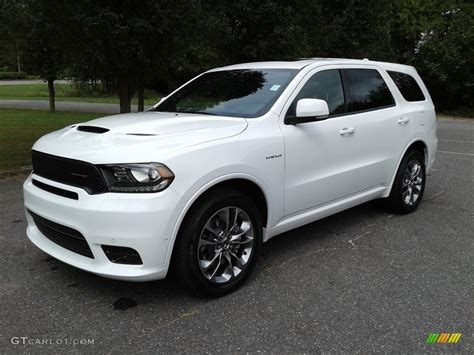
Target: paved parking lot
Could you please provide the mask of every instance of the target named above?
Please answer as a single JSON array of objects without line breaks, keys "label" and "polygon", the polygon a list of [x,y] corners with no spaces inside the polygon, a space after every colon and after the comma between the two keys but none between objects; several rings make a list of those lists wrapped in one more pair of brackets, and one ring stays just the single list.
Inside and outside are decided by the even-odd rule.
[{"label": "paved parking lot", "polygon": [[[0,181],[1,218],[0,223],[0,353],[27,352],[61,353],[65,351],[110,353],[143,351],[147,352],[266,351],[291,353],[298,352],[381,352],[404,353],[435,351],[474,353],[474,235],[473,230],[474,120],[440,120],[439,125],[440,150],[433,170],[428,177],[424,200],[417,212],[406,216],[391,215],[371,202],[282,235],[265,244],[255,275],[237,292],[219,299],[204,299],[187,296],[170,280],[138,284],[108,280],[77,270],[51,258],[34,247],[26,238],[20,178]],[[458,332],[463,334],[458,344],[424,344],[428,333]],[[93,340],[93,344],[63,344],[73,340]],[[33,344],[22,345],[22,337],[28,337]]]}]

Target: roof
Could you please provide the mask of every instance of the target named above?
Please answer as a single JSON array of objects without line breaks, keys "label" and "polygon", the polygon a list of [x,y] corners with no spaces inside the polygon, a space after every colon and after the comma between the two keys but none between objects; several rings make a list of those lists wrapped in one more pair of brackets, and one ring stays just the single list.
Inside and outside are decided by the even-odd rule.
[{"label": "roof", "polygon": [[294,61],[277,61],[257,62],[237,64],[213,69],[213,71],[243,69],[295,69],[299,70],[309,65],[314,64],[324,65],[333,64],[369,64],[376,65],[387,70],[401,70],[405,71],[414,69],[413,67],[406,65],[394,63],[373,61],[366,59],[355,59],[333,58],[307,58],[303,59],[299,59]]}]

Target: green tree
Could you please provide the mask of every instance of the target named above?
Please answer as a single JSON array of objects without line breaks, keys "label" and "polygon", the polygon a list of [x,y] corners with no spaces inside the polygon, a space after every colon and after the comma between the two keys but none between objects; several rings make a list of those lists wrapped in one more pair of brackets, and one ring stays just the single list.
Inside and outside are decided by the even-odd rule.
[{"label": "green tree", "polygon": [[149,83],[161,78],[171,79],[169,68],[173,67],[175,74],[185,67],[190,67],[199,56],[194,57],[189,53],[198,53],[195,38],[202,33],[200,27],[202,22],[194,21],[200,13],[202,7],[198,1],[158,1],[146,0],[138,2],[130,0],[96,2],[91,0],[85,0],[70,5],[76,9],[70,21],[68,30],[77,40],[70,44],[70,53],[71,73],[80,80],[99,79],[110,89],[117,92],[120,100],[120,109],[122,113],[131,111],[131,98],[138,92],[140,110],[143,110],[143,89]]},{"label": "green tree", "polygon": [[225,40],[217,42],[219,52],[224,54],[226,64],[230,63],[250,61],[294,59],[299,57],[305,53],[302,43],[303,29],[299,22],[301,8],[297,5],[303,1],[297,1],[292,4],[282,1],[264,0],[257,2],[246,0],[231,1],[223,0],[214,5],[212,9],[213,15],[221,19],[220,26],[220,31]]},{"label": "green tree", "polygon": [[473,107],[474,83],[474,5],[460,1],[430,0],[404,0],[397,3],[393,19],[391,35],[394,46],[398,51],[397,61],[415,66],[427,85],[436,106],[441,110],[460,107]]},{"label": "green tree", "polygon": [[50,111],[55,112],[55,95],[54,82],[65,68],[66,49],[67,39],[64,34],[64,30],[67,25],[65,16],[68,6],[66,2],[62,0],[55,1],[41,0],[31,0],[24,3],[27,5],[24,18],[28,28],[25,32],[25,53],[29,53],[24,59],[26,68],[29,73],[36,74],[42,78],[47,82],[49,95],[49,105]]},{"label": "green tree", "polygon": [[351,58],[368,58],[372,60],[393,60],[393,49],[390,40],[390,19],[392,15],[392,1],[388,0],[354,0],[350,1],[340,0],[322,1],[322,4],[320,25],[313,30],[314,36],[317,40],[321,52],[320,56]]},{"label": "green tree", "polygon": [[24,0],[2,0],[0,4],[0,66],[5,66],[9,68],[15,68],[18,72],[22,72],[22,63],[25,44],[25,35],[27,31],[27,21],[28,7]]},{"label": "green tree", "polygon": [[436,105],[441,109],[455,108],[461,106],[473,108],[474,84],[474,12],[472,7],[460,7],[451,9],[443,13],[440,25],[433,28],[428,32],[424,34],[417,48],[417,54],[414,61],[415,65],[425,78],[433,96]]},{"label": "green tree", "polygon": [[298,0],[290,2],[278,0],[264,0],[257,3],[247,0],[221,1],[214,9],[225,21],[228,30],[223,32],[227,40],[217,51],[224,53],[230,62],[295,59],[303,57],[340,57],[361,58],[368,57],[372,59],[388,60],[395,55],[390,42],[390,19],[392,15],[393,4],[392,0],[351,0],[322,0],[318,1]]},{"label": "green tree", "polygon": [[143,110],[143,93],[145,87],[175,87],[202,71],[210,68],[239,62],[269,60],[289,60],[305,57],[330,57],[367,58],[415,65],[427,83],[439,107],[472,106],[473,69],[473,6],[462,1],[436,0],[295,0],[291,2],[280,0],[264,0],[257,2],[246,0],[144,0],[139,2],[130,0],[82,0],[71,2],[64,0],[3,0],[0,4],[0,65],[17,66],[18,56],[27,51],[24,67],[32,73],[36,73],[49,82],[52,109],[54,109],[54,81],[64,69],[75,79],[85,82],[101,82],[106,89],[119,95],[121,112],[130,112],[132,97],[136,94],[139,99],[139,110]]},{"label": "green tree", "polygon": [[77,39],[69,45],[69,55],[71,66],[71,73],[79,79],[88,80],[92,78],[102,81],[105,86],[117,92],[120,100],[120,109],[122,113],[131,111],[131,100],[144,76],[149,64],[148,47],[157,42],[152,40],[155,29],[151,20],[158,14],[150,15],[150,9],[146,7],[149,1],[103,1],[99,2],[87,0],[70,4],[76,9],[71,17],[68,32]]}]

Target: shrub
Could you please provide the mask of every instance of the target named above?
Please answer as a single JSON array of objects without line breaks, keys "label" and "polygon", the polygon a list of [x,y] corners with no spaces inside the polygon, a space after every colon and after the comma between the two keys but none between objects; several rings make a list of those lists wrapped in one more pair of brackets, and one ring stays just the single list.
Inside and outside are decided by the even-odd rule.
[{"label": "shrub", "polygon": [[0,80],[4,80],[9,79],[11,80],[26,79],[26,73],[22,72],[0,72]]},{"label": "shrub", "polygon": [[86,97],[95,97],[106,96],[110,94],[101,82],[90,82],[73,81],[73,88],[71,91],[71,96]]}]

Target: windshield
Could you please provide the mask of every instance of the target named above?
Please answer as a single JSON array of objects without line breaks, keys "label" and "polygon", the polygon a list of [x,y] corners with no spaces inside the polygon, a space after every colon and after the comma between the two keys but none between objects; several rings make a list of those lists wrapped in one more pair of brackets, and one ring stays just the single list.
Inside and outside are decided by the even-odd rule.
[{"label": "windshield", "polygon": [[163,102],[153,109],[154,111],[169,112],[198,113],[203,114],[250,118],[259,117],[267,112],[278,98],[286,87],[296,74],[298,70],[284,69],[247,69],[243,70],[233,70],[209,72],[202,75],[191,82],[169,97]]}]

